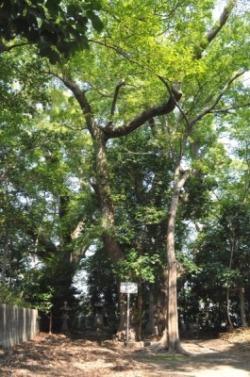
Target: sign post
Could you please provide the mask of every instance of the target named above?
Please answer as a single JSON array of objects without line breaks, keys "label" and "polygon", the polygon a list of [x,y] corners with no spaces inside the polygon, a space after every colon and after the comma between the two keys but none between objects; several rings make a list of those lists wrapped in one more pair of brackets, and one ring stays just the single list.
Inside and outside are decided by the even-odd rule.
[{"label": "sign post", "polygon": [[130,293],[127,293],[127,313],[126,317],[127,321],[126,326],[126,341],[128,344],[130,336],[129,332],[130,324]]},{"label": "sign post", "polygon": [[126,321],[127,319],[126,326],[126,343],[128,344],[130,336],[129,337],[130,323],[130,294],[137,294],[138,292],[138,287],[137,283],[131,282],[122,282],[120,285],[120,292],[123,293],[127,294],[127,310]]}]

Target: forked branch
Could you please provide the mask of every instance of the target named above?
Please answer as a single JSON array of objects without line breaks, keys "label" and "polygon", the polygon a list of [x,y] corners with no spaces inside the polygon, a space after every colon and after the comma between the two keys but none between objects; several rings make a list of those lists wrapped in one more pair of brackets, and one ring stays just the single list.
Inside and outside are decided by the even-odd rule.
[{"label": "forked branch", "polygon": [[176,102],[180,101],[182,94],[176,90],[172,90],[172,92],[167,101],[166,101],[160,105],[152,107],[144,111],[128,123],[122,126],[115,128],[114,129],[112,123],[105,127],[103,130],[107,138],[112,138],[119,137],[127,135],[135,130],[148,121],[157,116],[165,115],[173,111],[176,106]]},{"label": "forked branch", "polygon": [[210,106],[206,107],[203,111],[194,118],[192,119],[190,123],[191,127],[206,116],[208,114],[213,112],[217,105],[220,101],[224,95],[230,87],[233,82],[247,72],[245,70],[243,71],[238,72],[229,80]]}]

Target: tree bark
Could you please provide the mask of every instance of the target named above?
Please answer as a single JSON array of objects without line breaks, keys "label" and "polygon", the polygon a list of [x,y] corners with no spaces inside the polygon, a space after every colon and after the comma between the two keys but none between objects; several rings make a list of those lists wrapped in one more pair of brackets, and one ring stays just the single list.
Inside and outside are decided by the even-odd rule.
[{"label": "tree bark", "polygon": [[154,303],[154,296],[152,290],[153,289],[150,289],[149,294],[149,307],[148,311],[149,317],[147,326],[146,331],[150,337],[151,336],[157,335],[155,333],[155,323],[154,316],[155,318],[154,308],[155,310]]},{"label": "tree bark", "polygon": [[125,298],[123,294],[119,293],[118,303],[119,305],[119,324],[118,329],[116,333],[116,339],[120,341],[124,341],[125,340],[126,324],[126,302]]},{"label": "tree bark", "polygon": [[175,175],[173,193],[170,205],[169,216],[168,220],[166,240],[167,260],[168,263],[167,268],[167,287],[168,291],[167,308],[167,342],[165,345],[169,352],[177,352],[181,351],[180,341],[179,334],[178,317],[177,296],[177,264],[175,250],[175,229],[177,212],[178,210],[180,193],[190,173],[189,171],[183,172],[185,173],[180,172],[180,163],[175,170]]},{"label": "tree bark", "polygon": [[168,315],[168,269],[166,266],[163,271],[163,281],[161,290],[161,294],[158,300],[158,309],[158,327],[160,336],[161,336],[160,341],[161,347],[162,345],[165,349],[167,347],[168,341],[168,334],[167,330],[168,324],[167,325],[168,319],[167,321]]},{"label": "tree bark", "polygon": [[53,334],[52,333],[52,312],[50,312],[49,315],[49,335]]},{"label": "tree bark", "polygon": [[233,329],[233,325],[230,314],[230,287],[227,287],[226,294],[226,308],[227,320],[230,331],[231,330]]},{"label": "tree bark", "polygon": [[240,287],[239,290],[240,309],[241,325],[242,327],[246,327],[248,326],[246,318],[246,314],[245,299],[245,291],[244,287]]},{"label": "tree bark", "polygon": [[115,213],[111,193],[110,181],[109,168],[106,153],[106,141],[102,131],[98,127],[95,131],[96,164],[97,186],[98,193],[102,216],[101,222],[102,230],[103,230],[102,237],[103,242],[105,251],[114,263],[123,258],[123,253],[121,247],[116,239],[115,230]]},{"label": "tree bark", "polygon": [[10,256],[9,255],[9,241],[7,233],[7,227],[6,227],[4,240],[4,244],[2,256],[0,262],[0,273],[1,271],[0,277],[0,281],[5,282],[6,277],[7,267],[9,260]]},{"label": "tree bark", "polygon": [[143,306],[143,299],[141,285],[140,283],[139,287],[137,299],[136,317],[136,337],[137,341],[140,341],[142,338],[142,324]]},{"label": "tree bark", "polygon": [[[233,324],[230,315],[230,286],[228,286],[226,290],[226,311],[228,324],[230,329],[233,329]],[[232,235],[232,237],[230,243],[230,253],[229,266],[229,270],[231,270],[232,269],[233,259],[236,247],[236,241],[234,229],[231,229]]]}]

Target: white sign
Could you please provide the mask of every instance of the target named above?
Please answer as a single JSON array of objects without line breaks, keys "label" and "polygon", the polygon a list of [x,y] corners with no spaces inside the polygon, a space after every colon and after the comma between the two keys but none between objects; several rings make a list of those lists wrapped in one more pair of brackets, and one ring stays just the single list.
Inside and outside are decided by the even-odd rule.
[{"label": "white sign", "polygon": [[137,294],[138,292],[138,284],[133,282],[122,282],[120,285],[120,292],[122,293],[133,294]]}]

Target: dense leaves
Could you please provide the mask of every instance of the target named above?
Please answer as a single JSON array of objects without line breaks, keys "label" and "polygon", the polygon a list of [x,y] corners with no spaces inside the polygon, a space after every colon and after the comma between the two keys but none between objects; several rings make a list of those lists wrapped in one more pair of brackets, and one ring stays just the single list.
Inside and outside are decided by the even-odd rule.
[{"label": "dense leaves", "polygon": [[[1,49],[3,51],[11,49],[14,45],[16,37],[24,37],[28,43],[36,44],[41,55],[48,57],[51,63],[55,63],[60,59],[60,55],[67,57],[77,50],[88,47],[88,35],[89,21],[91,21],[92,25],[97,31],[101,31],[103,26],[101,21],[97,13],[100,9],[100,4],[98,0],[94,1],[69,1],[65,2],[58,0],[50,0],[46,1],[42,0],[21,1],[17,0],[9,1],[2,0],[0,3],[0,27]],[[11,40],[12,45],[8,43]]]}]

